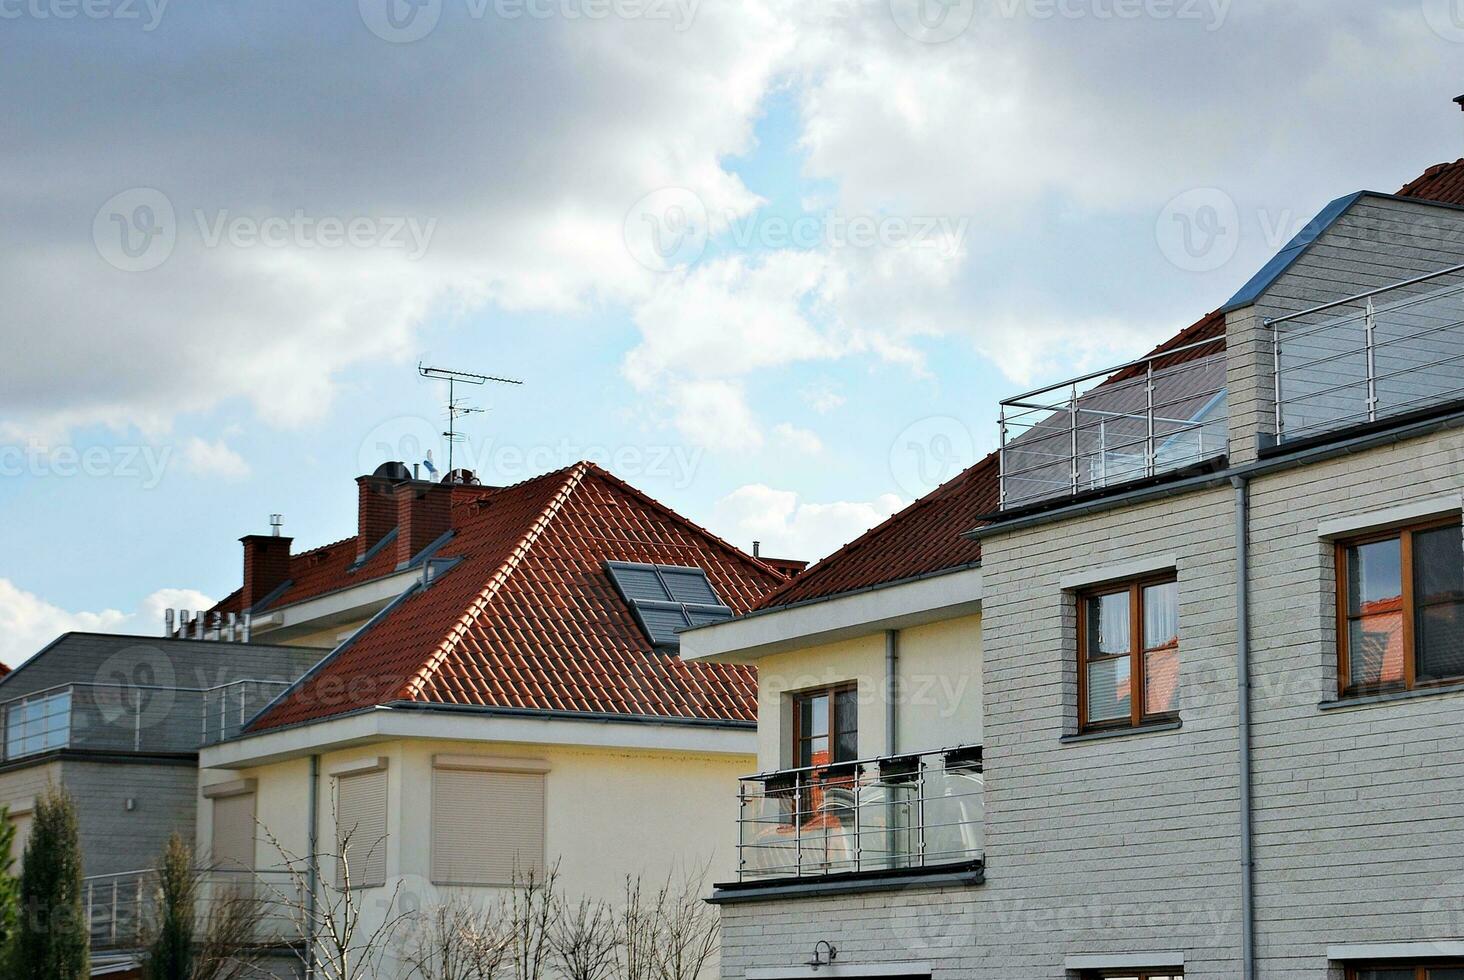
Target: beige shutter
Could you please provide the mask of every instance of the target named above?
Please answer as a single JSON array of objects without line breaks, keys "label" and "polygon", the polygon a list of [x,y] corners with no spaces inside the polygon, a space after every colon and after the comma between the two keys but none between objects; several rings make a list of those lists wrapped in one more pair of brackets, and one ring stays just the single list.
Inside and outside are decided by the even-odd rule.
[{"label": "beige shutter", "polygon": [[214,867],[227,871],[253,870],[255,859],[255,795],[248,793],[214,798],[212,802],[212,842],[211,861]]},{"label": "beige shutter", "polygon": [[512,884],[515,873],[543,872],[545,860],[545,776],[541,773],[482,771],[438,768],[434,770],[432,812],[432,880],[442,884],[483,885]]},{"label": "beige shutter", "polygon": [[[337,886],[344,887],[348,866],[351,887],[373,887],[385,884],[387,832],[387,772],[380,771],[338,777],[337,782]],[[349,848],[344,848],[349,835]],[[344,862],[340,860],[344,850]]]}]

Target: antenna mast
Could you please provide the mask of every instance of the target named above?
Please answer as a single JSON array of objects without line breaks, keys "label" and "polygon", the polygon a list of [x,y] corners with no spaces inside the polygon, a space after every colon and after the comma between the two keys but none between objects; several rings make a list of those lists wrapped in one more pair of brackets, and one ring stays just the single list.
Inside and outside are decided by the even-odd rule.
[{"label": "antenna mast", "polygon": [[447,439],[448,449],[447,478],[450,479],[454,471],[453,460],[454,443],[459,439],[455,426],[456,419],[461,416],[482,413],[484,409],[459,403],[455,396],[455,385],[461,383],[480,387],[490,382],[503,384],[518,385],[524,384],[521,380],[437,367],[428,367],[419,362],[418,371],[422,377],[448,381],[449,391],[447,406],[448,430],[441,434]]}]

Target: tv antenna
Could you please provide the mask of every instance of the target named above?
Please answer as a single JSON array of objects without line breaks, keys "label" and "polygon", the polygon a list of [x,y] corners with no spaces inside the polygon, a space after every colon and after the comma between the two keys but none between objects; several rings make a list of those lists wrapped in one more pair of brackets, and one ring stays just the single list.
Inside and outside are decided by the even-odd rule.
[{"label": "tv antenna", "polygon": [[458,418],[466,415],[484,413],[484,408],[471,406],[457,400],[454,388],[458,383],[475,386],[482,386],[490,382],[503,384],[522,385],[522,380],[436,367],[428,367],[419,362],[418,371],[422,377],[448,381],[449,389],[447,408],[448,430],[441,434],[447,439],[448,454],[447,475],[449,480],[454,472],[453,459],[454,444],[462,438],[456,431],[455,423]]}]

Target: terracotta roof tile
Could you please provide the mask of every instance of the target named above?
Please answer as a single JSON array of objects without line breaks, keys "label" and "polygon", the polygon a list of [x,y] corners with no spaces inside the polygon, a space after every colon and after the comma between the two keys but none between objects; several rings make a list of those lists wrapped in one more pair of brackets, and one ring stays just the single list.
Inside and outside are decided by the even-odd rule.
[{"label": "terracotta roof tile", "polygon": [[1451,163],[1437,164],[1399,190],[1399,195],[1446,203],[1464,205],[1464,158]]},{"label": "terracotta roof tile", "polygon": [[403,701],[745,722],[756,718],[756,671],[742,666],[686,663],[674,654],[654,649],[605,572],[606,560],[701,566],[725,603],[740,614],[783,580],[781,575],[592,464],[581,463],[510,488],[483,494],[486,505],[454,509],[455,535],[435,557],[461,561],[330,658],[251,726],[256,730],[314,720],[368,706]]}]

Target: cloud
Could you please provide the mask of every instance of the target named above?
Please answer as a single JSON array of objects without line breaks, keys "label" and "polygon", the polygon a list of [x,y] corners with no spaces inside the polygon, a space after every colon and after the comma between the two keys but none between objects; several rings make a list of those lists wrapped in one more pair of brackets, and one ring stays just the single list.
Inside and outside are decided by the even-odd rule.
[{"label": "cloud", "polygon": [[161,635],[164,609],[173,608],[206,609],[214,605],[214,600],[194,590],[170,588],[157,590],[144,598],[132,613],[110,608],[99,611],[68,611],[30,592],[25,591],[6,578],[0,578],[0,661],[13,668],[36,653],[63,633],[70,631],[137,633],[144,635]]},{"label": "cloud", "polygon": [[800,396],[810,409],[821,415],[826,415],[838,409],[848,400],[835,389],[832,384],[824,382],[808,386],[799,392]]},{"label": "cloud", "polygon": [[782,447],[803,455],[816,455],[824,451],[824,444],[815,432],[795,426],[790,423],[783,422],[777,424],[773,430],[774,437]]},{"label": "cloud", "polygon": [[195,475],[228,479],[240,479],[249,475],[251,468],[245,459],[221,440],[210,442],[198,437],[192,437],[184,444],[182,457],[185,468]]},{"label": "cloud", "polygon": [[761,484],[749,484],[736,489],[713,505],[714,525],[724,537],[737,542],[762,541],[764,554],[814,561],[826,556],[904,507],[908,502],[893,494],[883,494],[870,501],[844,501],[828,503],[807,503],[794,491],[780,490]]}]

